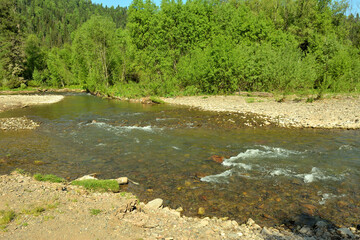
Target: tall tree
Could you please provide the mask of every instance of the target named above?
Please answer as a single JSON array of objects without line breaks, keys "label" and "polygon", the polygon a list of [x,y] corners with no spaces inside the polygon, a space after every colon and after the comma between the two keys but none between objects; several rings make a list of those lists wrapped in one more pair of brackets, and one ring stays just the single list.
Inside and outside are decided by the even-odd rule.
[{"label": "tall tree", "polygon": [[12,88],[17,87],[23,82],[24,60],[23,39],[23,33],[21,29],[23,24],[19,15],[16,11],[17,6],[15,2],[11,0],[0,0],[0,77],[1,77],[0,81],[1,85],[4,85]]}]

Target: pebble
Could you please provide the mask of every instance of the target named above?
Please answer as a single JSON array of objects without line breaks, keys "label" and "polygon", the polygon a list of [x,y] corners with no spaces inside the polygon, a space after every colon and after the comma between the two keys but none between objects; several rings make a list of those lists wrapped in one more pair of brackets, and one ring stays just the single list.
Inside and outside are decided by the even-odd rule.
[{"label": "pebble", "polygon": [[198,209],[198,214],[200,215],[204,215],[205,213],[205,208],[201,207]]}]

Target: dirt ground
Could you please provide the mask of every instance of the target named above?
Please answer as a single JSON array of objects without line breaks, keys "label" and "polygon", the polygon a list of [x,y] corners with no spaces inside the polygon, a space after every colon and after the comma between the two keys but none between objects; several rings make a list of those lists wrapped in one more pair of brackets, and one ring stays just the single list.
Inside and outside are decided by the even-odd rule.
[{"label": "dirt ground", "polygon": [[[244,224],[239,225],[236,221],[214,218],[194,218],[181,216],[181,209],[175,210],[162,207],[162,200],[158,199],[147,204],[139,202],[137,198],[130,193],[91,192],[77,186],[73,186],[68,183],[58,183],[40,182],[27,175],[14,172],[12,174],[0,176],[0,213],[13,211],[13,219],[7,223],[2,223],[0,214],[0,239],[130,239],[244,239],[341,239],[339,231],[333,230],[329,232],[319,227],[313,230],[304,229],[303,233],[292,233],[281,227],[276,228],[268,228],[260,226],[250,219]],[[353,239],[357,236],[351,232]]]},{"label": "dirt ground", "polygon": [[273,96],[252,97],[232,95],[230,96],[198,96],[167,98],[162,98],[162,100],[168,103],[199,108],[205,110],[224,112],[253,113],[261,115],[270,122],[283,127],[310,128],[327,128],[350,129],[360,129],[360,97],[343,96],[336,98],[326,98],[310,102],[305,99],[298,99],[296,98],[279,102]]}]

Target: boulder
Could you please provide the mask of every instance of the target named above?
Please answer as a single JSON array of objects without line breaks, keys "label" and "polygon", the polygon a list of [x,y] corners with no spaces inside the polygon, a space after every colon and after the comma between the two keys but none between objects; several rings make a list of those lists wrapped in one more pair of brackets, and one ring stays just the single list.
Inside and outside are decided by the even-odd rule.
[{"label": "boulder", "polygon": [[79,178],[74,181],[92,180],[98,180],[95,176],[91,175],[86,175],[84,176]]},{"label": "boulder", "polygon": [[116,181],[117,181],[119,185],[128,184],[128,178],[126,177],[119,177],[121,178],[117,178]]},{"label": "boulder", "polygon": [[155,199],[147,203],[145,206],[146,209],[155,210],[156,210],[162,207],[163,201],[162,199],[158,198],[156,199]]}]

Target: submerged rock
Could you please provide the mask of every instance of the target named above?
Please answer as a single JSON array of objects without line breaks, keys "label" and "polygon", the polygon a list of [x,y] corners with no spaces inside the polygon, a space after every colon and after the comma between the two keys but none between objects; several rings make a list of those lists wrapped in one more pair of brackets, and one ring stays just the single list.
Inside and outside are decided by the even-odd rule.
[{"label": "submerged rock", "polygon": [[205,208],[201,207],[198,209],[198,214],[200,215],[204,215],[205,213]]},{"label": "submerged rock", "polygon": [[337,229],[337,231],[342,237],[346,238],[348,237],[353,238],[354,236],[354,234],[347,228],[341,228]]},{"label": "submerged rock", "polygon": [[210,157],[212,158],[211,159],[216,162],[218,163],[222,163],[224,161],[224,157],[218,155],[214,155]]}]

